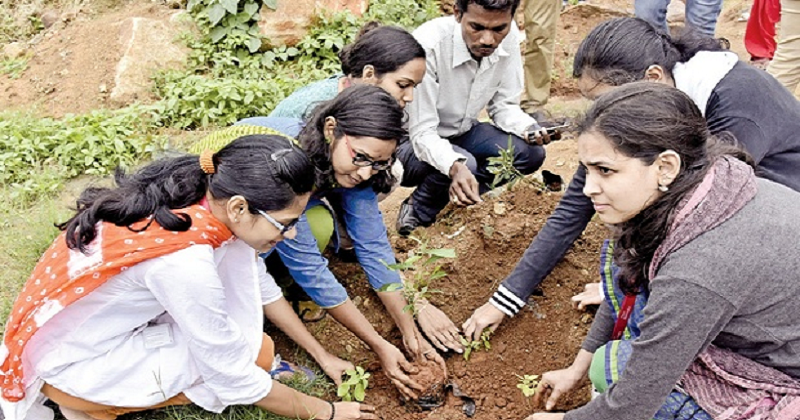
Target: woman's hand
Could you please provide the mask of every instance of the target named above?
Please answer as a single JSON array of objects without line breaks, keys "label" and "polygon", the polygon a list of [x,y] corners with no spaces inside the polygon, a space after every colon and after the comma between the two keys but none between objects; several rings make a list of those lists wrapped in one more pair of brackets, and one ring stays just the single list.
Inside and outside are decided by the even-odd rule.
[{"label": "woman's hand", "polygon": [[562,413],[536,413],[526,418],[526,420],[562,420],[566,414]]},{"label": "woman's hand", "polygon": [[[354,402],[339,402],[334,403],[335,411],[333,418],[335,420],[378,419],[375,413],[375,407]],[[330,416],[324,418],[318,416],[317,419],[327,420]]]},{"label": "woman's hand", "polygon": [[444,374],[444,377],[447,378],[447,369],[446,364],[444,360],[434,347],[426,340],[420,336],[420,347],[421,353],[416,360],[424,364],[430,362],[438,364]]},{"label": "woman's hand", "polygon": [[602,303],[604,298],[601,288],[601,283],[590,283],[585,285],[584,292],[574,296],[571,299],[574,305],[580,310],[584,309],[587,305],[598,305]]},{"label": "woman's hand", "polygon": [[417,373],[416,369],[408,362],[398,348],[388,343],[387,343],[376,352],[379,358],[384,371],[388,377],[406,399],[416,400],[418,397],[415,391],[423,391],[423,387],[408,377],[408,373]]},{"label": "woman's hand", "polygon": [[435,347],[444,352],[451,349],[459,353],[463,353],[463,346],[459,339],[459,333],[458,329],[445,313],[433,305],[426,301],[421,301],[416,304],[421,306],[417,317],[417,321],[421,329]]},{"label": "woman's hand", "polygon": [[539,406],[542,398],[546,398],[545,410],[552,410],[560,397],[565,393],[573,389],[585,379],[585,375],[578,369],[571,367],[566,369],[546,372],[542,376],[533,399],[534,407]]},{"label": "woman's hand", "polygon": [[354,365],[350,362],[337,357],[330,353],[327,353],[317,361],[320,366],[327,376],[333,380],[337,387],[342,384],[342,377],[345,371],[350,369],[354,369]]},{"label": "woman's hand", "polygon": [[466,338],[471,341],[475,341],[479,340],[482,333],[488,327],[493,333],[504,319],[506,315],[489,302],[488,302],[475,310],[468,320],[462,325]]}]

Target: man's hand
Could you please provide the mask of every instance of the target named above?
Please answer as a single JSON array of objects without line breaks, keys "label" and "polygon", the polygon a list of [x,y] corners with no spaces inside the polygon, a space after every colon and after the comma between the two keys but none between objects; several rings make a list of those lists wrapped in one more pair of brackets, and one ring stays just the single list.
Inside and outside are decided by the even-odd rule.
[{"label": "man's hand", "polygon": [[498,309],[493,305],[491,303],[487,302],[476,310],[462,326],[465,335],[468,340],[475,341],[479,340],[485,328],[490,328],[491,331],[495,331],[505,317],[505,314]]},{"label": "man's hand", "polygon": [[551,140],[546,128],[541,127],[538,123],[535,123],[529,127],[525,130],[525,134],[523,138],[527,143],[532,144],[534,143],[538,145],[548,144]]},{"label": "man's hand", "polygon": [[435,306],[426,301],[417,303],[422,305],[417,317],[417,321],[420,327],[432,344],[442,351],[445,352],[451,349],[459,353],[463,353],[463,347],[459,339],[459,332],[454,323],[450,320],[448,316]]},{"label": "man's hand", "polygon": [[449,174],[452,181],[449,190],[450,200],[455,204],[461,206],[465,206],[477,203],[482,201],[479,194],[479,188],[478,183],[475,177],[466,165],[462,162],[456,160],[451,167]]},{"label": "man's hand", "polygon": [[574,296],[571,299],[574,305],[580,310],[584,309],[587,305],[598,305],[602,303],[604,298],[601,289],[601,283],[590,283],[585,285],[584,292]]}]

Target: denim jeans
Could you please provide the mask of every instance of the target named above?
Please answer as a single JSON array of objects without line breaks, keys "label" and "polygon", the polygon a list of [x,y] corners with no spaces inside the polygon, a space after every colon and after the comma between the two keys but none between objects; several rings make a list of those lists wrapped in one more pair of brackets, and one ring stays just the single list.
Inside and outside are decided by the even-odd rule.
[{"label": "denim jeans", "polygon": [[[709,36],[714,36],[715,28],[717,20],[722,8],[722,0],[686,0],[686,24]],[[649,22],[666,33],[668,33],[668,28],[666,20],[667,8],[671,0],[635,0],[634,5],[636,16]]]},{"label": "denim jeans", "polygon": [[[480,194],[488,192],[495,176],[488,171],[488,158],[499,156],[499,149],[507,149],[510,135],[514,150],[514,166],[523,174],[531,174],[540,168],[545,158],[545,151],[542,146],[528,144],[522,138],[505,132],[488,123],[478,123],[465,133],[450,139],[454,149],[468,158],[466,164],[479,183]],[[404,172],[401,185],[405,187],[417,187],[412,194],[413,209],[418,219],[425,225],[432,223],[440,211],[447,205],[449,198],[450,177],[442,173],[427,163],[419,160],[414,153],[409,141],[399,147],[397,154],[398,158],[403,164]]]}]

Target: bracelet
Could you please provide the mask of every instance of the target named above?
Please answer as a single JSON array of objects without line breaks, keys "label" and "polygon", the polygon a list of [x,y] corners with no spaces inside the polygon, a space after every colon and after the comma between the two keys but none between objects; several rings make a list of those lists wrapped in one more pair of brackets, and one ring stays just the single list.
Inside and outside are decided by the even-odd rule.
[{"label": "bracelet", "polygon": [[331,409],[331,414],[328,420],[333,420],[335,416],[335,408],[334,403],[329,401],[329,402]]}]

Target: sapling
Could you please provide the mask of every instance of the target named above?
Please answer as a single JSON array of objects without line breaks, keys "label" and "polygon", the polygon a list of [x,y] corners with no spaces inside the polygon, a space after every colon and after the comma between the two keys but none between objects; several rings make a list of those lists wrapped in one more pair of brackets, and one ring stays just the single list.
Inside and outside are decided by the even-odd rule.
[{"label": "sapling", "polygon": [[371,374],[367,372],[361,366],[356,366],[355,369],[349,369],[345,371],[345,379],[337,390],[337,396],[348,402],[353,401],[363,402]]},{"label": "sapling", "polygon": [[514,158],[515,148],[511,136],[509,136],[507,149],[499,148],[499,155],[494,157],[487,158],[487,171],[494,175],[494,179],[491,185],[493,189],[505,182],[507,190],[511,190],[518,181],[528,181],[544,189],[538,182],[526,177],[514,166]]},{"label": "sapling", "polygon": [[426,243],[413,236],[409,239],[415,240],[420,246],[411,251],[408,258],[403,263],[388,264],[384,263],[390,269],[401,272],[408,271],[413,271],[413,276],[401,284],[393,283],[383,286],[379,291],[388,292],[402,290],[405,298],[408,303],[403,310],[416,317],[421,309],[417,306],[418,302],[426,301],[432,294],[440,291],[430,288],[430,283],[447,275],[440,265],[435,263],[444,258],[456,258],[455,249],[434,249],[428,248]]},{"label": "sapling", "polygon": [[491,330],[487,328],[482,333],[479,339],[474,341],[469,340],[465,337],[461,336],[460,339],[461,343],[464,347],[464,351],[463,356],[465,361],[468,361],[472,352],[478,350],[482,347],[487,351],[491,350],[491,346],[490,339],[492,332]]},{"label": "sapling", "polygon": [[519,384],[517,384],[517,388],[521,390],[523,394],[526,398],[532,397],[536,392],[540,379],[539,375],[526,375],[522,376],[516,375],[519,379]]}]

